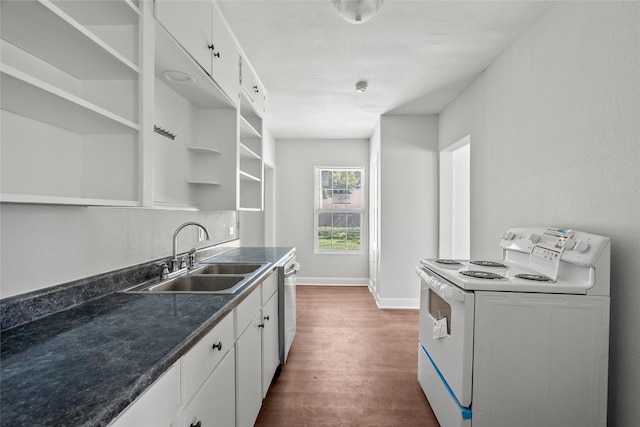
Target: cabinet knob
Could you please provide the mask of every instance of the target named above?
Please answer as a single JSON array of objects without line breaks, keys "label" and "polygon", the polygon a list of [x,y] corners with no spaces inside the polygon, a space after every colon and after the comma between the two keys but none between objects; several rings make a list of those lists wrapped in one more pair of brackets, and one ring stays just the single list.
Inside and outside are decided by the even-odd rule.
[{"label": "cabinet knob", "polygon": [[266,321],[270,320],[270,315],[266,315],[268,316],[264,316],[264,320],[268,320]]},{"label": "cabinet knob", "polygon": [[264,323],[260,324],[257,326],[260,328],[264,328],[265,327]]},{"label": "cabinet knob", "polygon": [[259,93],[259,90],[257,85],[254,85],[253,88],[255,93]]},{"label": "cabinet knob", "polygon": [[201,421],[196,422],[198,423],[192,423],[191,422],[190,427],[201,427],[202,424]]},{"label": "cabinet knob", "polygon": [[213,344],[212,349],[216,349],[220,351],[222,350],[222,343],[220,342],[216,343],[218,344]]},{"label": "cabinet knob", "polygon": [[[210,50],[215,51],[215,47],[214,44],[209,44],[208,47]],[[220,52],[214,52],[213,55],[215,57],[220,58]]]}]

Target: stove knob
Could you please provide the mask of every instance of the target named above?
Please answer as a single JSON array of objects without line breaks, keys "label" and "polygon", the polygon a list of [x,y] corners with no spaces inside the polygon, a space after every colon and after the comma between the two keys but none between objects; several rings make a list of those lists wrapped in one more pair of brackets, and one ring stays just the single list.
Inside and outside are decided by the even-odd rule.
[{"label": "stove knob", "polygon": [[565,241],[564,246],[565,249],[569,250],[573,249],[576,245],[576,241],[575,240],[570,238]]},{"label": "stove knob", "polygon": [[580,240],[575,244],[574,250],[580,253],[583,253],[587,251],[589,247],[589,245],[586,241]]},{"label": "stove knob", "polygon": [[540,240],[540,236],[538,234],[532,233],[531,235],[530,233],[529,239],[532,243],[536,243]]},{"label": "stove knob", "polygon": [[516,234],[510,231],[509,231],[505,233],[504,233],[502,237],[505,240],[513,240]]}]

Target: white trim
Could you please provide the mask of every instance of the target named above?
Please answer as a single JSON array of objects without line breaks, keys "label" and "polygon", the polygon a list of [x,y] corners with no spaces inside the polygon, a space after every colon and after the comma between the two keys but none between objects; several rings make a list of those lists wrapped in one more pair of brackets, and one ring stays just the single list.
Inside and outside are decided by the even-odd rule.
[{"label": "white trim", "polygon": [[379,298],[378,295],[374,294],[377,306],[381,309],[420,309],[420,303],[419,299],[403,298]]},{"label": "white trim", "polygon": [[369,279],[364,277],[360,278],[331,277],[306,277],[296,276],[296,285],[310,285],[341,286],[368,286]]}]

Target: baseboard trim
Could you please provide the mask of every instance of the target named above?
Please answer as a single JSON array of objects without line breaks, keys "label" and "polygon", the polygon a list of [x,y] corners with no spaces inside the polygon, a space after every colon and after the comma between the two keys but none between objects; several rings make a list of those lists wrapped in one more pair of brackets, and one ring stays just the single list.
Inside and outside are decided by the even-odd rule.
[{"label": "baseboard trim", "polygon": [[368,286],[370,292],[374,297],[377,306],[381,309],[420,309],[420,303],[419,299],[407,298],[382,298],[374,291],[372,282],[370,282]]},{"label": "baseboard trim", "polygon": [[368,286],[368,278],[354,278],[332,277],[306,277],[296,276],[296,284],[299,285],[332,286]]},{"label": "baseboard trim", "polygon": [[390,298],[379,298],[379,296],[374,294],[377,306],[382,309],[419,309],[419,299]]}]

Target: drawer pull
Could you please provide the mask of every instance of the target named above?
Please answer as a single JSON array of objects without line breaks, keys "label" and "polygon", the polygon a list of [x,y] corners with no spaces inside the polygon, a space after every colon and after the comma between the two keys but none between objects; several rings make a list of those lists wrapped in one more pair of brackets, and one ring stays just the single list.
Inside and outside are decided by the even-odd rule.
[{"label": "drawer pull", "polygon": [[195,423],[191,423],[190,426],[191,427],[201,427],[202,424],[201,421],[198,421],[198,422],[194,424]]},{"label": "drawer pull", "polygon": [[222,350],[222,342],[218,342],[217,344],[213,344],[212,349],[216,349],[220,351]]}]

